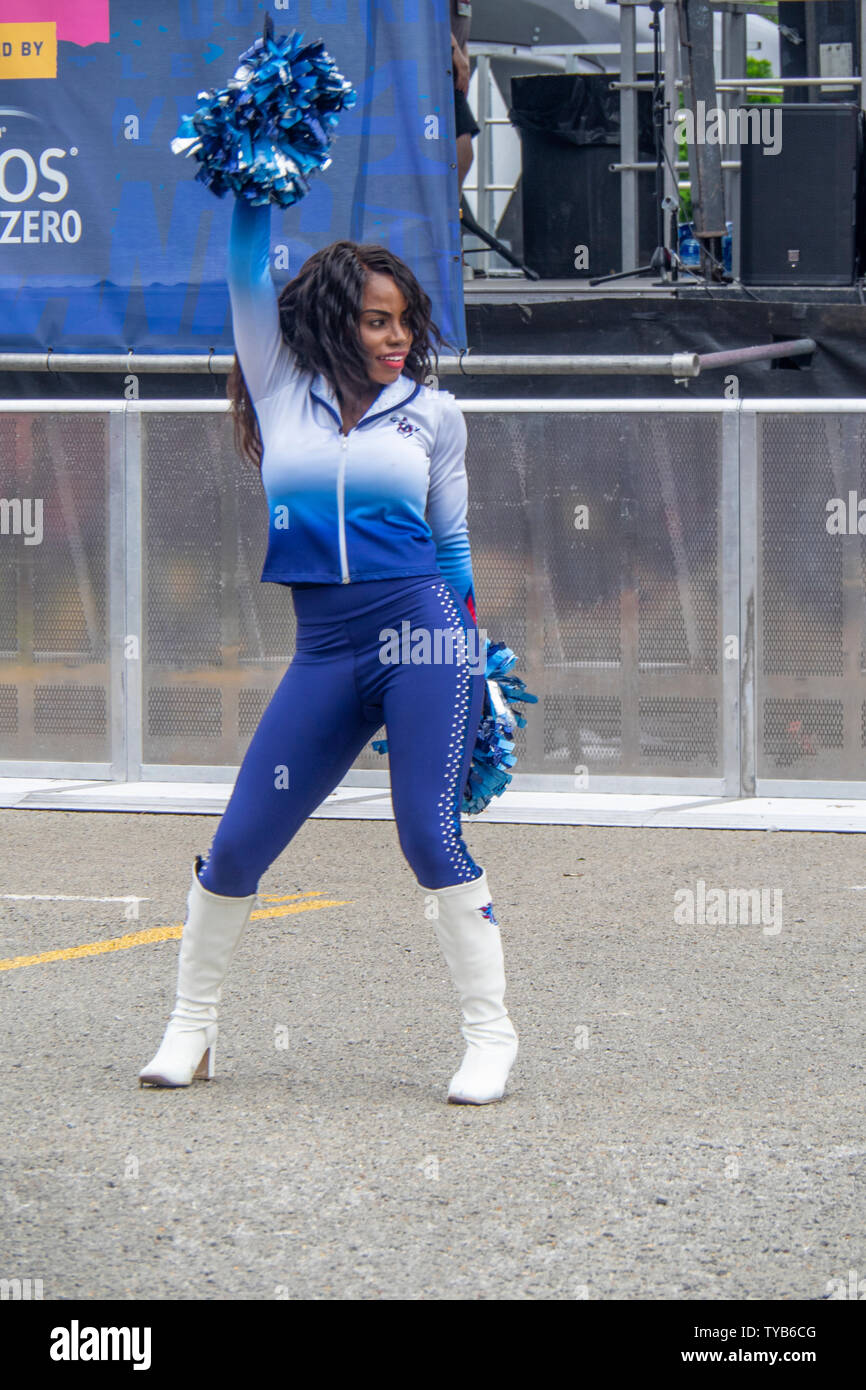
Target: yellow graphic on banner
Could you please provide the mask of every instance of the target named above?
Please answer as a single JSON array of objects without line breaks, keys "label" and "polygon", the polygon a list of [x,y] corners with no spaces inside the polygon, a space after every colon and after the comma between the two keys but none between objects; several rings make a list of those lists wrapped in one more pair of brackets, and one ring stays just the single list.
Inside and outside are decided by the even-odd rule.
[{"label": "yellow graphic on banner", "polygon": [[0,79],[14,79],[57,78],[57,45],[56,22],[33,22],[0,23]]}]

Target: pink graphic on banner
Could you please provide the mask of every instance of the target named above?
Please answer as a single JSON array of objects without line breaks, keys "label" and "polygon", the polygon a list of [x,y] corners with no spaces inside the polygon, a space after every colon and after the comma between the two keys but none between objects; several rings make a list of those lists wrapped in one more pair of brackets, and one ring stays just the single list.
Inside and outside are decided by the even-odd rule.
[{"label": "pink graphic on banner", "polygon": [[67,41],[81,46],[109,42],[109,0],[75,0],[74,4],[66,0],[0,0],[0,23],[56,22],[57,39]]}]

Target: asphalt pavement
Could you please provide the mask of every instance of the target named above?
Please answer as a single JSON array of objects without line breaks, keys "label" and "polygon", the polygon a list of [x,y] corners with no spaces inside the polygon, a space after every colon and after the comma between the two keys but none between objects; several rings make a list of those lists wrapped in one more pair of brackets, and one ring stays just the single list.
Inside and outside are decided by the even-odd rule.
[{"label": "asphalt pavement", "polygon": [[137,1072],[155,1052],[173,1002],[178,943],[194,852],[208,849],[216,816],[0,811],[2,1278],[40,1279],[46,1299],[446,1299],[607,1300],[829,1299],[866,1276],[863,998],[866,867],[860,835],[463,823],[469,851],[486,868],[505,949],[509,1007],[522,1045],[505,1100],[482,1108],[445,1104],[446,1086],[462,1055],[457,1000],[392,821],[310,819],[260,882],[261,907],[238,948],[224,992],[215,1080],[174,1091],[138,1088]]}]

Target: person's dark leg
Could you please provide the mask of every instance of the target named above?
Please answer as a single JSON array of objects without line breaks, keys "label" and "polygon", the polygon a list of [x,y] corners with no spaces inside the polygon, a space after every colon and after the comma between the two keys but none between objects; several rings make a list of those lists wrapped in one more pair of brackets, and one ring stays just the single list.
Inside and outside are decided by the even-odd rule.
[{"label": "person's dark leg", "polygon": [[[461,835],[460,808],[484,699],[483,654],[473,673],[471,661],[477,627],[444,578],[417,597],[406,611],[413,629],[429,628],[432,660],[425,664],[400,664],[392,667],[382,700],[387,732],[392,800],[401,848],[420,885],[435,889],[479,877],[482,871],[470,854]],[[442,634],[439,645],[440,661],[436,662],[435,630]],[[462,643],[466,659],[460,660]]]},{"label": "person's dark leg", "polygon": [[472,137],[468,134],[463,134],[456,139],[457,151],[458,180],[460,192],[462,192],[464,182],[473,162],[474,154],[472,143]]},{"label": "person's dark leg", "polygon": [[186,1087],[196,1078],[212,1079],[217,1032],[217,1009],[230,960],[251,917],[259,878],[289,842],[301,824],[334,787],[381,724],[363,713],[355,687],[352,651],[343,643],[339,654],[313,659],[297,653],[270,701],[247,749],[228,805],[215,834],[206,866],[196,856],[180,948],[175,1006],[157,1054],[139,1074],[140,1084],[162,1087]]},{"label": "person's dark leg", "polygon": [[455,86],[454,90],[455,112],[455,130],[459,189],[462,194],[463,184],[473,161],[472,139],[480,133],[480,128],[475,120],[471,107],[465,94]]},{"label": "person's dark leg", "polygon": [[246,752],[228,804],[214,836],[206,864],[199,876],[202,885],[215,894],[241,896],[254,892],[263,873],[284,850],[301,825],[335,787],[380,726],[363,714],[355,688],[352,653],[348,650],[339,657],[319,661],[295,658],[285,673],[261,719]]},{"label": "person's dark leg", "polygon": [[[382,697],[388,740],[392,800],[401,847],[424,894],[425,914],[431,921],[460,999],[463,1021],[461,1030],[467,1046],[463,1061],[448,1087],[449,1102],[481,1104],[500,1099],[518,1050],[517,1035],[504,1004],[505,978],[501,940],[484,869],[475,864],[463,840],[460,825],[460,805],[482,710],[485,683],[484,654],[477,651],[478,632],[469,612],[444,580],[431,586],[412,608],[412,627],[428,625],[432,662],[393,666]],[[442,656],[451,651],[451,659],[436,662],[435,629],[453,636],[453,646],[444,639],[438,649]]]}]

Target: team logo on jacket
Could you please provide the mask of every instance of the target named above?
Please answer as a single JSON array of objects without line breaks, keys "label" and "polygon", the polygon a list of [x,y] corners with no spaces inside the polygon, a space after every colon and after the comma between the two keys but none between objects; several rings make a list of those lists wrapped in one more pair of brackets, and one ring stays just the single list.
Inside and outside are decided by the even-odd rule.
[{"label": "team logo on jacket", "polygon": [[393,415],[388,419],[397,425],[398,432],[405,436],[409,436],[419,431],[420,426],[412,425],[408,420],[406,416],[399,417]]},{"label": "team logo on jacket", "polygon": [[478,909],[487,921],[497,926],[499,925],[494,915],[492,901],[485,905],[478,908]]}]

